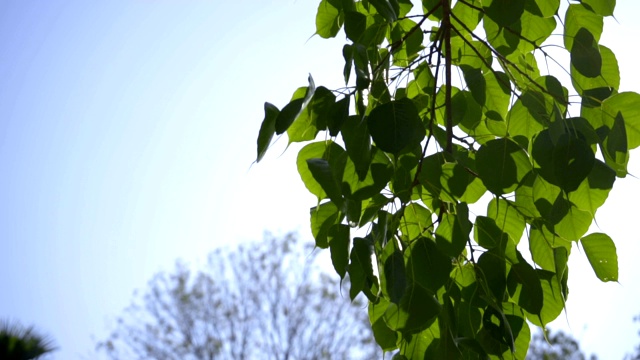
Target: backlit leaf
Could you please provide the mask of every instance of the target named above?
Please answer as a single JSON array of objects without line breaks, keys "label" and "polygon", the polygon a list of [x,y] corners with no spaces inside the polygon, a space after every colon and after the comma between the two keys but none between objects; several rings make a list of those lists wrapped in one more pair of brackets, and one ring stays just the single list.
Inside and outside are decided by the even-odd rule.
[{"label": "backlit leaf", "polygon": [[257,143],[257,158],[256,162],[258,162],[262,159],[266,152],[271,142],[272,137],[275,133],[275,127],[276,119],[279,113],[279,109],[272,104],[265,102],[264,107],[265,113],[265,117],[262,123],[259,133]]},{"label": "backlit leaf", "polygon": [[419,144],[425,136],[425,130],[416,108],[412,101],[405,98],[378,106],[372,110],[368,117],[368,127],[374,142],[382,150],[393,154],[397,154],[405,148]]},{"label": "backlit leaf", "polygon": [[500,139],[492,140],[483,145],[478,151],[476,155],[476,162],[479,175],[487,189],[497,195],[501,195],[513,191],[518,184],[531,169],[528,155],[514,142],[506,138]]},{"label": "backlit leaf", "polygon": [[580,239],[581,244],[594,271],[599,279],[604,282],[618,280],[618,260],[616,252],[616,247],[613,241],[608,235],[601,233],[594,233]]},{"label": "backlit leaf", "polygon": [[322,0],[318,7],[316,18],[316,33],[324,38],[328,38],[335,37],[341,28],[344,21],[342,10],[336,7],[334,2],[326,0]]},{"label": "backlit leaf", "polygon": [[332,263],[334,268],[343,280],[346,274],[349,261],[350,230],[348,225],[338,224],[331,227],[329,231],[328,241],[330,250]]}]

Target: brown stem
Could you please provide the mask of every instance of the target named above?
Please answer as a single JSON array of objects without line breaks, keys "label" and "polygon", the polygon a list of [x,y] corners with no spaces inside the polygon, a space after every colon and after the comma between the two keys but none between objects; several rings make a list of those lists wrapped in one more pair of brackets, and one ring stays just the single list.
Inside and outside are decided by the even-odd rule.
[{"label": "brown stem", "polygon": [[447,137],[446,152],[451,154],[453,151],[453,130],[452,107],[451,100],[452,96],[451,79],[452,58],[451,49],[451,8],[449,0],[442,0],[441,4],[443,12],[442,26],[443,28],[443,36],[445,51],[445,114]]}]

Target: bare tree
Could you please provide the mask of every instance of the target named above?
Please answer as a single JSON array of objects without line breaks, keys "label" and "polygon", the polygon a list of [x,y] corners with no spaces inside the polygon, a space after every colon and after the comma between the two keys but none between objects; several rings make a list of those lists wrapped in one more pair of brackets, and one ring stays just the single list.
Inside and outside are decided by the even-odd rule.
[{"label": "bare tree", "polygon": [[373,338],[364,300],[350,303],[347,296],[342,297],[338,280],[319,269],[312,247],[302,245],[293,234],[289,234],[280,239],[267,235],[262,242],[239,246],[236,250],[222,249],[210,253],[207,270],[193,274],[191,269],[183,263],[178,262],[174,274],[159,273],[150,281],[148,289],[141,302],[134,302],[119,320],[116,328],[107,340],[98,344],[98,348],[114,359],[134,358],[143,359],[313,359],[365,359],[380,358],[382,353]]}]

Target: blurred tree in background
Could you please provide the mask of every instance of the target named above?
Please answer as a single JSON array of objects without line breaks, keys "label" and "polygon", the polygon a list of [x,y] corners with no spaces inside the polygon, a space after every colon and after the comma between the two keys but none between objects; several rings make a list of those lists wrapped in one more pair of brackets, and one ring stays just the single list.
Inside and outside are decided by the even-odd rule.
[{"label": "blurred tree in background", "polygon": [[22,360],[37,359],[46,354],[55,350],[52,340],[48,337],[37,332],[32,326],[26,328],[17,323],[8,321],[0,321],[0,359],[7,360]]},{"label": "blurred tree in background", "polygon": [[[634,350],[634,352],[625,356],[625,360],[640,360],[640,344],[638,344]],[[640,322],[640,315],[638,315],[633,318],[634,322]],[[640,330],[638,333],[639,337],[640,335]]]},{"label": "blurred tree in background", "polygon": [[542,331],[537,331],[532,337],[527,354],[527,360],[597,360],[596,356],[587,357],[581,349],[578,341],[570,335],[561,331],[554,332],[547,330],[548,342],[544,337]]},{"label": "blurred tree in background", "polygon": [[125,315],[119,319],[116,327],[107,340],[99,343],[97,348],[113,359],[257,359],[369,359],[382,357],[382,352],[374,340],[364,302],[358,299],[353,303],[340,293],[341,285],[320,268],[312,246],[303,244],[292,233],[280,238],[266,235],[264,241],[242,245],[234,249],[219,249],[210,254],[206,270],[195,273],[184,263],[178,262],[173,273],[159,273],[151,280],[144,296],[125,310]]}]

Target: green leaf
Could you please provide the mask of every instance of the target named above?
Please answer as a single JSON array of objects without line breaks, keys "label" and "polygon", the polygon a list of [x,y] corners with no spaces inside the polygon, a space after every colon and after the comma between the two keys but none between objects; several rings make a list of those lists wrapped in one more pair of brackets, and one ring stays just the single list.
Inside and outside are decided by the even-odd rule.
[{"label": "green leaf", "polygon": [[425,237],[420,237],[412,242],[408,250],[407,271],[407,275],[410,280],[427,289],[435,293],[446,284],[449,279],[453,266],[450,257],[440,251],[433,240]]},{"label": "green leaf", "polygon": [[531,313],[526,308],[527,320],[532,323],[539,326],[544,326],[557,318],[564,308],[565,302],[559,279],[553,272],[537,269],[535,271],[535,275],[542,289],[543,299],[543,305],[539,314]]},{"label": "green leaf", "polygon": [[340,185],[336,176],[333,172],[328,160],[315,158],[313,159],[308,159],[307,164],[313,177],[320,185],[324,191],[333,202],[340,207],[342,207],[343,199]]},{"label": "green leaf", "polygon": [[515,244],[519,243],[525,228],[525,220],[522,215],[518,210],[516,204],[511,201],[498,198],[494,198],[489,203],[487,211],[487,216],[492,219],[500,230],[508,234]]},{"label": "green leaf", "polygon": [[591,172],[593,168],[595,160],[595,155],[589,144],[573,134],[565,133],[558,139],[553,152],[553,163],[555,178],[559,180],[559,186],[564,190],[568,192],[575,191]]},{"label": "green leaf", "polygon": [[567,130],[561,126],[557,128],[553,127],[543,131],[536,136],[532,149],[532,155],[537,166],[536,170],[546,181],[568,192],[575,191],[591,172],[595,162],[595,154],[589,143],[584,140],[584,136],[576,131],[576,127]]},{"label": "green leaf", "polygon": [[310,74],[308,78],[309,86],[305,88],[299,88],[294,94],[291,101],[281,110],[276,119],[275,126],[275,130],[278,135],[284,133],[299,115],[301,110],[305,108],[315,93],[315,84]]},{"label": "green leaf", "polygon": [[[505,36],[513,31],[515,31],[521,39],[527,39],[518,41],[517,50],[522,53],[528,53],[539,47],[546,40],[547,40],[556,28],[556,22],[554,17],[542,17],[526,11],[521,16],[519,23],[510,26],[510,30],[505,31]],[[531,0],[524,2],[527,3],[531,3]]]},{"label": "green leaf", "polygon": [[590,10],[583,4],[570,4],[565,15],[564,42],[565,48],[570,50],[573,49],[573,42],[582,27],[592,35],[595,42],[599,42],[603,27],[603,17]]},{"label": "green leaf", "polygon": [[410,240],[418,239],[423,236],[430,234],[433,227],[432,213],[426,208],[417,203],[410,203],[405,209],[402,222],[401,223],[401,232]]},{"label": "green leaf", "polygon": [[370,199],[363,204],[364,209],[360,221],[359,225],[361,227],[375,219],[380,210],[390,202],[390,199],[381,194],[378,193]]},{"label": "green leaf", "polygon": [[320,248],[326,248],[329,246],[328,235],[333,225],[338,223],[341,221],[342,217],[337,206],[331,202],[326,202],[310,209],[310,214],[312,235],[314,236],[316,242],[316,246]]},{"label": "green leaf", "polygon": [[372,150],[372,158],[370,167],[364,179],[360,180],[355,165],[351,159],[347,160],[344,173],[342,186],[344,196],[352,199],[361,200],[365,200],[374,196],[379,193],[382,189],[386,187],[393,174],[393,170],[391,162],[383,152],[374,147]]},{"label": "green leaf", "polygon": [[583,27],[579,29],[574,38],[571,50],[571,64],[576,71],[589,78],[594,78],[600,76],[603,63],[598,46],[593,34]]},{"label": "green leaf", "polygon": [[502,354],[502,358],[507,359],[512,357],[516,360],[525,360],[531,337],[531,333],[528,324],[525,320],[525,315],[522,309],[512,302],[502,304],[503,311],[512,331],[512,333],[515,338],[513,342],[514,350],[508,349]]},{"label": "green leaf", "polygon": [[374,142],[378,147],[384,151],[394,154],[400,153],[403,149],[417,145],[422,141],[426,134],[425,130],[416,108],[412,101],[406,98],[380,105],[372,110],[368,118],[368,127]]},{"label": "green leaf", "polygon": [[419,25],[412,20],[408,19],[403,19],[396,22],[392,28],[390,34],[390,38],[389,42],[395,47],[392,48],[394,60],[394,65],[403,66],[408,66],[409,62],[416,57],[416,54],[423,48],[422,44],[423,40],[423,33],[419,29]]},{"label": "green leaf", "polygon": [[344,26],[346,35],[350,39],[355,43],[359,43],[362,36],[366,29],[367,21],[367,17],[363,14],[356,11],[347,11],[345,14],[345,22]]},{"label": "green leaf", "polygon": [[341,8],[336,7],[336,2],[327,0],[322,0],[318,7],[316,18],[316,33],[325,39],[335,37],[341,28],[344,21],[344,16]]},{"label": "green leaf", "polygon": [[[466,2],[467,4],[460,2],[456,2],[452,10],[453,15],[463,24],[470,30],[474,30],[477,26],[479,22],[483,15],[483,13],[478,9],[482,7],[482,4],[480,0],[471,0]],[[474,6],[472,7],[466,4]]]},{"label": "green leaf", "polygon": [[275,133],[275,127],[276,119],[280,111],[277,107],[270,103],[265,102],[264,107],[265,113],[265,117],[262,123],[259,133],[257,143],[257,158],[256,162],[258,162],[262,159],[266,152],[271,142],[272,137]]},{"label": "green leaf", "polygon": [[554,250],[548,242],[544,231],[532,225],[530,232],[529,241],[529,247],[533,261],[543,269],[554,272],[556,271],[554,257]]},{"label": "green leaf", "polygon": [[473,69],[463,68],[465,80],[473,97],[479,105],[481,105],[485,114],[489,112],[496,112],[503,120],[506,116],[510,102],[511,94],[510,81],[507,75],[502,72],[492,71],[482,74],[478,69]]},{"label": "green leaf", "polygon": [[618,260],[616,252],[616,247],[612,239],[607,235],[603,233],[594,233],[579,239],[584,249],[588,259],[597,277],[603,282],[614,281],[618,281]]},{"label": "green leaf", "polygon": [[442,15],[443,13],[441,4],[442,4],[440,0],[422,0],[423,10],[423,14],[431,13],[429,19],[436,21],[440,20],[442,19]]},{"label": "green leaf", "polygon": [[331,111],[335,102],[335,96],[331,91],[321,85],[315,91],[307,106],[301,110],[298,116],[287,130],[287,134],[289,139],[289,143],[296,142],[300,142],[314,140],[319,130],[325,130],[328,122],[332,121],[331,116]]},{"label": "green leaf", "polygon": [[613,14],[616,3],[616,0],[581,0],[582,4],[597,14],[604,16],[612,16]]},{"label": "green leaf", "polygon": [[[572,83],[577,92],[581,95],[589,98],[593,97],[593,90],[599,91],[603,91],[608,95],[602,96],[596,96],[595,98],[601,101],[605,99],[611,95],[611,90],[618,90],[620,83],[620,75],[617,60],[614,53],[607,47],[599,45],[598,50],[601,61],[601,67],[597,69],[591,69],[587,71],[600,74],[595,77],[588,77],[584,75],[571,64],[571,73]],[[584,61],[589,62],[588,59]],[[593,66],[598,65],[594,63]],[[585,67],[587,64],[583,64]]]},{"label": "green leaf", "polygon": [[474,227],[474,238],[478,244],[486,249],[492,249],[500,246],[506,239],[507,234],[502,231],[496,224],[494,219],[483,216],[477,216]]},{"label": "green leaf", "polygon": [[524,11],[525,1],[495,0],[483,0],[482,3],[485,11],[485,15],[495,21],[499,26],[504,27],[508,26],[519,20]]},{"label": "green leaf", "polygon": [[518,257],[520,258],[520,262],[511,266],[508,277],[508,287],[511,297],[515,299],[518,305],[531,314],[540,314],[543,307],[543,291],[541,283],[536,272],[518,253]]},{"label": "green leaf", "polygon": [[603,123],[610,128],[616,126],[615,122],[618,121],[618,116],[620,113],[626,134],[628,149],[634,149],[640,145],[640,94],[633,92],[623,92],[612,96],[605,100],[602,105],[603,113]]},{"label": "green leaf", "polygon": [[400,331],[404,333],[416,333],[429,327],[435,320],[442,306],[430,291],[418,285],[414,285],[407,289],[399,304],[391,303],[384,314],[384,318],[388,326],[393,330]]},{"label": "green leaf", "polygon": [[462,203],[458,203],[457,206],[456,214],[447,213],[442,215],[442,218],[436,230],[436,244],[441,251],[449,256],[454,258],[460,255],[468,241],[472,223],[468,219],[468,208],[466,204]]},{"label": "green leaf", "polygon": [[577,240],[585,234],[591,224],[592,216],[589,212],[580,210],[568,201],[560,188],[547,182],[542,177],[536,177],[533,185],[533,189],[532,193],[534,202],[537,209],[544,220],[548,229],[565,240],[570,241]]},{"label": "green leaf", "polygon": [[529,85],[529,89],[524,92],[516,101],[514,105],[511,109],[507,118],[509,132],[512,136],[523,135],[528,138],[532,138],[536,134],[548,126],[556,120],[558,108],[564,112],[568,103],[568,90],[562,86],[560,82],[553,76],[543,76],[535,79],[535,84]]},{"label": "green leaf", "polygon": [[479,176],[488,190],[497,195],[500,195],[512,192],[524,177],[531,169],[528,155],[521,149],[519,145],[508,139],[504,138],[490,141],[481,146],[476,155],[476,164]]},{"label": "green leaf", "polygon": [[493,251],[487,251],[482,254],[478,260],[477,265],[483,277],[483,280],[491,292],[492,298],[500,304],[503,300],[507,286],[507,276],[505,259]]},{"label": "green leaf", "polygon": [[342,134],[349,157],[353,162],[357,174],[360,180],[364,180],[368,173],[371,162],[372,155],[371,152],[371,142],[366,121],[362,120],[360,116],[349,116],[346,120],[342,128]]},{"label": "green leaf", "polygon": [[328,240],[331,256],[332,263],[334,268],[343,280],[346,274],[349,262],[350,229],[347,225],[341,224],[336,224],[329,229]]},{"label": "green leaf", "polygon": [[458,199],[462,199],[469,190],[469,203],[475,202],[486,190],[481,185],[480,189],[483,193],[476,192],[475,195],[470,193],[478,189],[472,188],[470,190],[470,186],[477,178],[465,169],[465,167],[457,163],[445,163],[442,167],[442,173],[440,178],[441,188],[447,196],[442,197],[449,201],[454,202]]},{"label": "green leaf", "polygon": [[383,271],[380,275],[381,281],[381,287],[385,296],[393,303],[398,304],[405,292],[407,285],[407,278],[405,270],[405,264],[403,254],[398,248],[397,243],[394,239],[391,239],[384,248],[382,255]]},{"label": "green leaf", "polygon": [[379,303],[377,304],[370,302],[368,307],[369,317],[376,342],[381,347],[383,351],[390,351],[398,348],[397,347],[398,333],[389,328],[386,323],[383,316],[389,304],[388,300],[381,298]]},{"label": "green leaf", "polygon": [[607,132],[606,137],[603,142],[601,148],[605,158],[605,162],[617,171],[618,176],[623,177],[626,175],[627,171],[626,169],[629,157],[628,133],[627,135],[625,120],[621,112],[618,112],[613,121],[605,115],[603,117]]},{"label": "green leaf", "polygon": [[353,239],[353,247],[350,256],[350,262],[348,269],[351,284],[350,295],[352,301],[362,290],[372,302],[374,300],[370,297],[373,296],[370,289],[373,285],[377,286],[378,282],[377,278],[374,274],[373,270],[374,262],[373,264],[374,249],[371,240],[367,238],[359,238],[357,237]]},{"label": "green leaf", "polygon": [[[441,152],[425,157],[422,162],[422,170],[418,176],[418,179],[423,187],[431,194],[434,199],[439,199],[442,189],[441,180],[442,172],[442,168],[445,163],[445,158],[447,155],[443,152]],[[429,168],[429,172],[425,170]]]},{"label": "green leaf", "polygon": [[586,181],[582,182],[576,191],[569,194],[569,199],[578,209],[590,212],[592,216],[595,216],[596,210],[603,205],[609,193],[613,186],[616,176],[615,171],[601,161],[596,159],[591,172],[588,176]]},{"label": "green leaf", "polygon": [[394,23],[398,18],[399,7],[397,1],[389,0],[369,0],[369,2],[376,10],[379,13],[390,23]]},{"label": "green leaf", "polygon": [[337,144],[332,141],[322,141],[311,143],[301,149],[296,160],[297,168],[302,180],[308,190],[319,199],[325,199],[327,195],[321,184],[316,180],[308,166],[307,160],[320,158],[331,162],[341,162],[341,158],[344,158],[345,151]]},{"label": "green leaf", "polygon": [[535,15],[542,17],[553,17],[557,12],[559,8],[560,4],[560,0],[537,0],[533,1],[525,1],[525,7],[527,11]]}]

